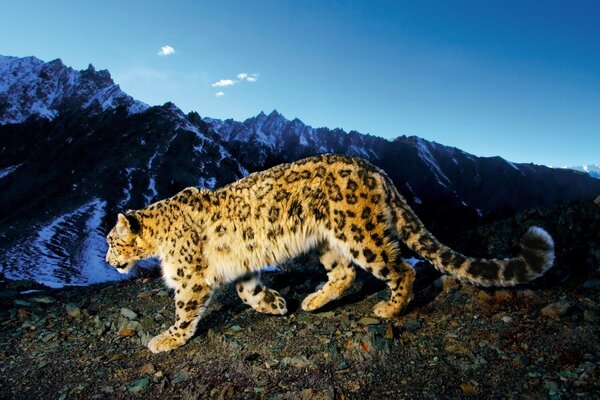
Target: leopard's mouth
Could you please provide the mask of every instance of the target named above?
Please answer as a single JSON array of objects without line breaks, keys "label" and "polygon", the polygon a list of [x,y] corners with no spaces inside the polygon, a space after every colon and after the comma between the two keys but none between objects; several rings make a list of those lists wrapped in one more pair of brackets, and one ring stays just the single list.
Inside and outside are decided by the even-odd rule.
[{"label": "leopard's mouth", "polygon": [[120,273],[123,274],[127,274],[131,269],[134,263],[132,262],[128,263],[120,264],[116,266],[115,265],[115,269]]}]

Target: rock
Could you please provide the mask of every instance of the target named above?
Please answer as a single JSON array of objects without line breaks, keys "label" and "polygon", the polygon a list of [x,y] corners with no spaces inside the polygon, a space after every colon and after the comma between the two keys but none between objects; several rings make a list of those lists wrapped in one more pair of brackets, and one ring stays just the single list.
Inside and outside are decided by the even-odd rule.
[{"label": "rock", "polygon": [[36,304],[24,299],[14,299],[14,305],[18,307],[31,308],[35,308],[36,306]]},{"label": "rock", "polygon": [[567,300],[563,300],[558,302],[552,303],[548,305],[541,310],[542,315],[551,318],[559,318],[565,315],[571,309],[572,305]]},{"label": "rock", "polygon": [[584,282],[583,287],[585,289],[596,289],[600,288],[600,279],[591,279]]},{"label": "rock", "polygon": [[49,296],[45,295],[41,295],[37,296],[33,297],[32,296],[31,301],[37,302],[35,303],[50,304],[55,302],[57,301],[53,298]]},{"label": "rock", "polygon": [[387,326],[384,338],[388,340],[393,340],[394,338],[394,328],[392,324],[390,322]]},{"label": "rock", "polygon": [[447,345],[446,344],[445,351],[450,354],[465,357],[474,355],[471,352],[468,348],[461,344],[456,342],[452,342]]},{"label": "rock", "polygon": [[121,308],[120,313],[121,315],[130,320],[136,320],[138,317],[137,313],[128,308]]},{"label": "rock", "polygon": [[600,316],[598,312],[591,310],[584,310],[583,316],[585,321],[588,322],[596,322],[600,320]]},{"label": "rock", "polygon": [[144,391],[149,384],[149,379],[146,377],[142,378],[140,378],[127,388],[127,392],[134,394]]},{"label": "rock", "polygon": [[149,331],[153,328],[154,324],[154,321],[152,317],[148,315],[142,318],[140,322],[144,330]]},{"label": "rock", "polygon": [[369,317],[362,317],[358,322],[359,324],[364,325],[375,325],[380,324],[380,320],[375,318]]},{"label": "rock", "polygon": [[304,356],[295,356],[293,357],[286,357],[281,360],[282,364],[285,365],[290,365],[297,368],[305,368],[311,365],[310,361]]},{"label": "rock", "polygon": [[411,318],[407,318],[404,322],[403,326],[405,330],[412,333],[418,330],[421,326],[421,324],[420,320],[413,319]]},{"label": "rock", "polygon": [[459,289],[460,285],[460,283],[455,277],[448,275],[443,275],[439,278],[440,282],[438,284],[444,292],[453,292]]},{"label": "rock", "polygon": [[182,372],[173,377],[172,382],[171,380],[172,385],[176,385],[179,383],[181,383],[186,381],[189,379],[189,375],[185,372]]},{"label": "rock", "polygon": [[164,377],[164,375],[162,371],[157,371],[154,375],[152,379],[154,383],[158,383],[162,381]]},{"label": "rock", "polygon": [[546,380],[543,385],[546,390],[547,390],[549,395],[553,395],[557,394],[558,390],[558,385],[556,382],[548,380]]},{"label": "rock", "polygon": [[517,291],[517,296],[521,298],[528,299],[535,299],[537,296],[535,292],[533,290],[529,289],[525,289]]},{"label": "rock", "polygon": [[122,337],[131,337],[136,335],[136,332],[131,329],[127,326],[124,326],[118,333],[118,335]]},{"label": "rock", "polygon": [[156,371],[154,365],[150,363],[146,363],[148,364],[144,364],[140,369],[140,371],[142,374],[149,375],[153,375]]},{"label": "rock", "polygon": [[478,392],[478,390],[473,384],[469,383],[461,383],[460,386],[461,389],[464,394],[473,395],[477,394]]},{"label": "rock", "polygon": [[502,302],[507,301],[512,297],[511,292],[510,292],[507,290],[501,289],[503,290],[497,290],[494,294],[494,300],[498,302]]},{"label": "rock", "polygon": [[81,317],[81,311],[76,305],[72,303],[68,303],[67,305],[66,303],[66,310],[68,315],[73,318],[77,318]]},{"label": "rock", "polygon": [[482,301],[490,301],[492,298],[492,296],[487,292],[483,290],[480,290],[477,295],[477,298]]}]

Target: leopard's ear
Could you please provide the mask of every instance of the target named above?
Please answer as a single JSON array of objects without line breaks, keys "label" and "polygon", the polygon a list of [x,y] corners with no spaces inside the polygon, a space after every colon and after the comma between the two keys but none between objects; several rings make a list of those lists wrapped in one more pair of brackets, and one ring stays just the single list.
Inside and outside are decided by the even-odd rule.
[{"label": "leopard's ear", "polygon": [[116,227],[117,233],[120,237],[125,237],[129,235],[138,235],[141,230],[141,226],[139,222],[135,216],[130,214],[126,214],[118,213],[118,219]]},{"label": "leopard's ear", "polygon": [[116,231],[119,237],[126,237],[131,234],[131,231],[130,224],[127,218],[124,214],[120,213],[119,212],[116,227]]}]

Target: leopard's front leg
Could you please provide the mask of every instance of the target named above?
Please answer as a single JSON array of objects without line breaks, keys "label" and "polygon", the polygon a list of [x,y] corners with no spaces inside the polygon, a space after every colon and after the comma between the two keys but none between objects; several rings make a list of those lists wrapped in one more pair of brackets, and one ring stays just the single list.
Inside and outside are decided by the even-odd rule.
[{"label": "leopard's front leg", "polygon": [[176,310],[176,319],[175,324],[170,327],[164,332],[152,338],[148,344],[148,348],[154,353],[164,352],[172,350],[185,344],[194,334],[199,320],[208,305],[212,289],[205,284],[201,284],[197,283],[193,284],[188,284],[184,287],[180,287],[177,291],[175,296]]}]

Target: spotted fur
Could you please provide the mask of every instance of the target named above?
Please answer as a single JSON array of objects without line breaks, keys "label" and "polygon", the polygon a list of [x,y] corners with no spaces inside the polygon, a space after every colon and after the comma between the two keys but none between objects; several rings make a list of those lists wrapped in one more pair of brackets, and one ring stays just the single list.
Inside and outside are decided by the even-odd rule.
[{"label": "spotted fur", "polygon": [[282,314],[287,312],[285,300],[275,291],[265,287],[260,281],[259,270],[316,248],[322,250],[320,259],[328,274],[328,281],[323,287],[305,298],[302,304],[303,310],[316,310],[341,295],[354,279],[356,266],[361,267],[386,283],[391,291],[391,299],[377,303],[373,313],[386,319],[400,313],[411,300],[415,271],[399,255],[400,240],[441,270],[476,284],[508,286],[528,281],[544,273],[553,263],[554,247],[551,237],[541,228],[533,227],[521,239],[521,256],[503,260],[470,258],[443,245],[426,229],[383,171],[361,159],[335,155],[321,155],[282,165],[254,174],[215,191],[190,187],[170,198],[155,203],[142,210],[119,214],[117,223],[107,238],[109,245],[107,260],[121,272],[127,272],[138,259],[154,256],[160,257],[165,283],[175,290],[176,320],[173,326],[150,341],[149,348],[154,352],[167,351],[183,345],[193,334],[214,288],[223,283],[237,280],[237,292],[244,302],[260,312]]}]

